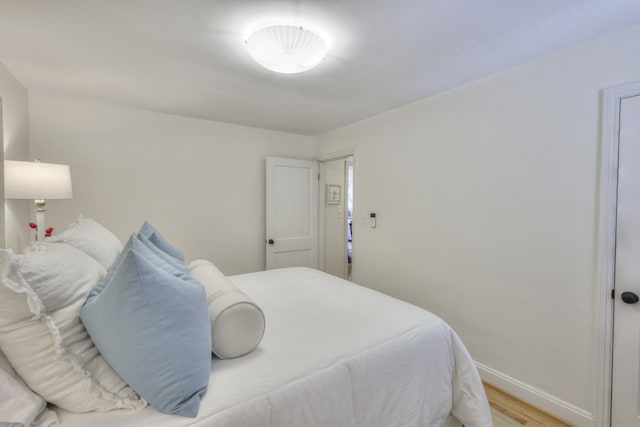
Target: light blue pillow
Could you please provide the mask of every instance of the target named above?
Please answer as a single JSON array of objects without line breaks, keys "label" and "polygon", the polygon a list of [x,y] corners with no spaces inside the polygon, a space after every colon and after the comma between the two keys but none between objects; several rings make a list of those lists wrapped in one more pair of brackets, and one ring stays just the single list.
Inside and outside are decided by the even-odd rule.
[{"label": "light blue pillow", "polygon": [[103,356],[119,375],[139,394],[160,412],[192,417],[197,415],[200,401],[207,389],[211,366],[211,329],[206,294],[202,285],[168,264],[152,252],[133,235],[106,277],[91,293],[80,311],[80,317],[96,346]]},{"label": "light blue pillow", "polygon": [[188,267],[184,262],[179,260],[168,254],[160,249],[146,237],[140,233],[134,234],[134,235],[139,242],[143,244],[156,255],[168,264],[176,269],[188,274]]},{"label": "light blue pillow", "polygon": [[181,250],[172,244],[168,241],[146,220],[138,233],[142,235],[147,238],[151,242],[158,248],[167,254],[180,261],[184,262],[184,256]]},{"label": "light blue pillow", "polygon": [[89,300],[95,297],[95,295],[101,293],[105,285],[110,281],[118,266],[122,261],[125,254],[125,249],[133,249],[146,258],[157,267],[166,271],[183,280],[195,280],[188,273],[188,267],[182,262],[170,256],[159,249],[145,237],[137,233],[133,233],[128,240],[123,249],[114,260],[111,266],[107,271],[107,275],[92,289],[87,298]]}]

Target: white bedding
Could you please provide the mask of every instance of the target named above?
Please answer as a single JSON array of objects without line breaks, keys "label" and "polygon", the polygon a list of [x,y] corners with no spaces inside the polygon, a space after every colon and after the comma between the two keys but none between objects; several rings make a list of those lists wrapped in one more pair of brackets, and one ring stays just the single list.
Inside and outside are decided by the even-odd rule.
[{"label": "white bedding", "polygon": [[312,269],[290,268],[229,277],[234,284],[249,295],[263,310],[266,318],[266,330],[263,340],[254,352],[238,359],[226,360],[213,359],[209,388],[195,419],[162,414],[149,407],[141,411],[121,410],[106,413],[74,414],[58,410],[62,427],[153,427],[185,426],[210,427],[259,427],[313,426],[324,427],[355,426],[370,427],[421,426],[442,426],[451,413],[467,427],[491,426],[491,416],[482,385],[472,360],[460,340],[447,324],[434,315],[414,306]]}]

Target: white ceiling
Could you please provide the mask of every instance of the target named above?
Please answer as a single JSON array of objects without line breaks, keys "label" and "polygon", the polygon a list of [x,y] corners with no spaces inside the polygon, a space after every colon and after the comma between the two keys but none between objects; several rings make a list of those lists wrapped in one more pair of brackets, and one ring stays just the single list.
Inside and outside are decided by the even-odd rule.
[{"label": "white ceiling", "polygon": [[[157,111],[313,135],[416,101],[482,77],[583,42],[640,23],[640,0],[302,0],[296,1],[234,0],[0,0],[0,59],[28,89],[54,91]],[[329,38],[330,50],[326,59],[314,70],[295,75],[282,75],[265,70],[251,60],[242,42],[250,29],[281,19],[321,32]]]}]

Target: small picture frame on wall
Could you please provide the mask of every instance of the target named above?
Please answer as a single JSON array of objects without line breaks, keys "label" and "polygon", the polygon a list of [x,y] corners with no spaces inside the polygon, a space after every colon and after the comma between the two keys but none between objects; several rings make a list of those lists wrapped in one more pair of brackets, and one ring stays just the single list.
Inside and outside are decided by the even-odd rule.
[{"label": "small picture frame on wall", "polygon": [[341,200],[341,187],[342,186],[338,185],[327,184],[326,189],[326,196],[327,204],[331,205],[332,204],[340,204]]}]

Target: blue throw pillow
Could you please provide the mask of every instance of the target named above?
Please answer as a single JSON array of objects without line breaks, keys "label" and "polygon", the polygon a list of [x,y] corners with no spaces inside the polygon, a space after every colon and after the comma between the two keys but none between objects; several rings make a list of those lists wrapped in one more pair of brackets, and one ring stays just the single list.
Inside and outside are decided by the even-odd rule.
[{"label": "blue throw pillow", "polygon": [[115,273],[125,254],[125,249],[132,249],[136,251],[159,268],[171,273],[175,276],[184,280],[195,280],[188,273],[188,267],[182,262],[170,256],[159,249],[143,236],[134,232],[124,246],[122,251],[117,256],[108,270],[105,278],[98,283],[90,293],[87,300],[94,298],[96,294],[101,293],[104,287]]},{"label": "blue throw pillow", "polygon": [[189,277],[185,280],[176,276],[188,276],[169,265],[132,236],[106,277],[90,294],[80,312],[81,319],[99,351],[119,375],[138,393],[160,412],[195,417],[202,397],[207,389],[211,366],[211,329],[206,294],[202,285]]},{"label": "blue throw pillow", "polygon": [[168,264],[176,269],[188,274],[188,268],[186,264],[182,261],[173,257],[160,249],[146,237],[140,233],[134,234],[137,241],[143,244],[152,252]]},{"label": "blue throw pillow", "polygon": [[180,261],[184,262],[184,256],[181,250],[173,245],[168,241],[146,220],[138,233],[145,237],[157,247],[165,253],[170,255],[174,258]]}]

